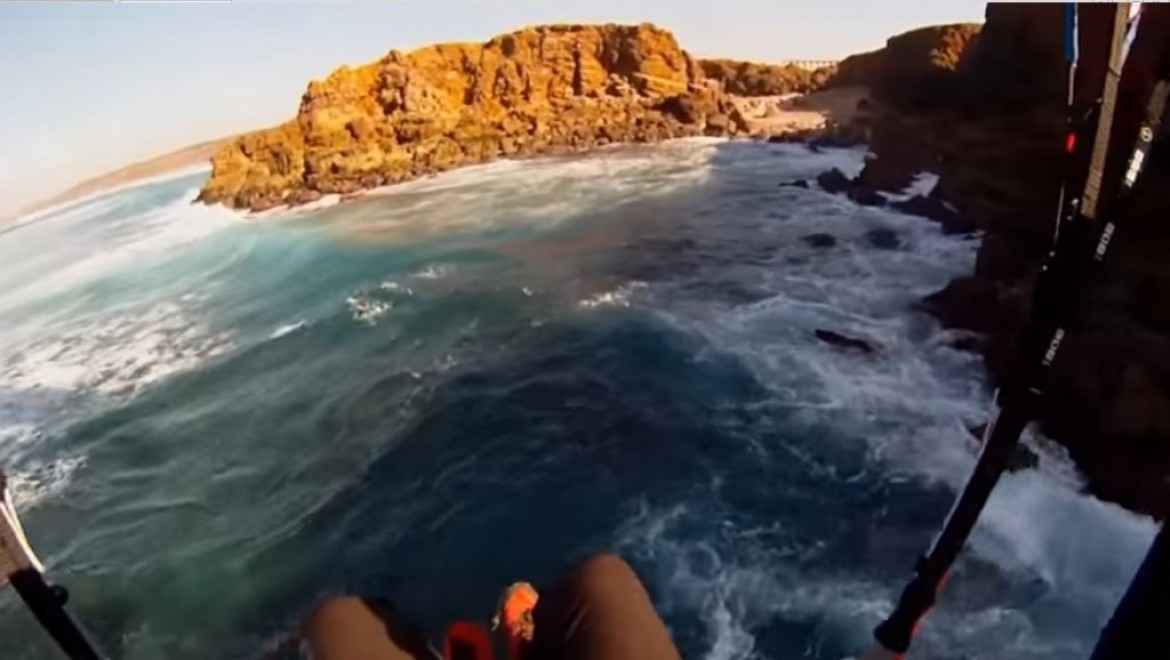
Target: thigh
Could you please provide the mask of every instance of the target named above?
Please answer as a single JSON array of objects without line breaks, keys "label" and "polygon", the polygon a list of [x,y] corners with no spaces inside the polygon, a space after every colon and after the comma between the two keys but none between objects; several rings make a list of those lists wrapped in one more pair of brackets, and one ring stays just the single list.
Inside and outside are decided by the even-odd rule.
[{"label": "thigh", "polygon": [[343,597],[327,601],[310,617],[305,630],[305,638],[311,660],[433,660],[435,656],[422,636],[406,627],[395,615],[392,607],[385,601],[352,597]]},{"label": "thigh", "polygon": [[533,660],[679,660],[679,654],[665,626],[652,605],[649,595],[631,567],[616,555],[602,555],[584,562],[547,594],[542,594],[535,609],[535,637],[531,651]]}]

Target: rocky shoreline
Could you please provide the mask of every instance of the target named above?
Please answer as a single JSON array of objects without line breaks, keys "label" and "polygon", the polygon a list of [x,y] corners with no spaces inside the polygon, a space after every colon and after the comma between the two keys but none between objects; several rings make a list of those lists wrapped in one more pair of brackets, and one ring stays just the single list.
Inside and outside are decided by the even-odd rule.
[{"label": "rocky shoreline", "polygon": [[[980,231],[982,238],[974,273],[958,279],[922,303],[945,327],[971,331],[984,338],[971,345],[981,352],[995,384],[1012,374],[1011,356],[1027,320],[1031,288],[1051,238],[1064,157],[1066,75],[1063,54],[1062,8],[1058,5],[990,3],[982,31],[956,25],[917,31],[891,39],[884,50],[842,62],[841,70],[870,84],[873,104],[871,159],[855,180],[833,172],[821,176],[821,187],[878,204],[883,192],[901,192],[920,171],[939,174],[937,188],[905,210],[940,221],[952,232]],[[1170,204],[1170,163],[1163,157],[1152,160],[1123,214],[1114,219],[1121,225],[1108,261],[1092,281],[1083,312],[1065,342],[1038,420],[1040,432],[1064,446],[1086,479],[1089,491],[1105,500],[1163,519],[1170,511],[1170,317],[1163,302],[1170,299],[1170,232],[1163,221]],[[1121,180],[1127,145],[1132,145],[1161,53],[1170,41],[1170,5],[1146,5],[1119,93],[1117,117],[1104,182],[1105,200]],[[1081,5],[1077,101],[1088,104],[1100,94],[1112,5]]]},{"label": "rocky shoreline", "polygon": [[376,62],[357,67],[345,67],[308,86],[295,119],[274,128],[241,136],[212,157],[212,174],[197,201],[256,211],[310,203],[327,194],[345,195],[490,160],[584,151],[614,143],[642,143],[697,136],[768,136],[780,132],[818,128],[805,122],[791,125],[765,121],[725,90],[742,88],[766,97],[810,88],[812,75],[792,67],[745,66],[741,69],[722,61],[696,60],[683,51],[671,33],[648,24],[633,26],[542,26],[499,36],[484,44],[441,44],[406,53],[394,51]]},{"label": "rocky shoreline", "polygon": [[[615,142],[649,142],[702,135],[806,142],[811,149],[867,141],[873,156],[855,179],[830,170],[816,179],[819,187],[865,205],[884,206],[939,222],[946,233],[982,235],[975,273],[957,280],[921,303],[947,327],[970,332],[959,348],[981,352],[994,383],[1012,373],[1009,357],[1027,319],[1031,286],[1050,237],[1063,161],[1065,79],[1061,6],[990,4],[985,25],[958,24],[924,28],[893,37],[883,49],[846,58],[834,71],[793,77],[755,65],[691,59],[668,32],[652,26],[553,26],[527,29],[480,44],[449,44],[389,55],[364,67],[344,68],[308,87],[295,119],[272,129],[242,136],[214,156],[212,176],[198,200],[256,211],[311,202],[326,194],[352,195],[359,191],[493,159],[584,151]],[[1126,222],[1143,230],[1121,235],[1101,280],[1089,294],[1093,305],[1067,341],[1039,421],[1040,431],[1067,448],[1094,495],[1161,518],[1170,512],[1170,316],[1161,302],[1170,298],[1170,231],[1158,220],[1170,206],[1170,168],[1163,159],[1148,166],[1149,183],[1138,190]],[[1160,47],[1170,40],[1170,6],[1147,5],[1118,101],[1120,124],[1106,185],[1117,185],[1120,143],[1133,140]],[[847,113],[823,112],[839,121],[801,127],[773,120],[792,92],[845,86],[867,87],[870,97]],[[1082,101],[1096,98],[1105,64],[1109,6],[1082,5],[1078,93]],[[891,202],[886,193],[901,193],[923,171],[940,176],[931,194]],[[828,334],[822,339],[859,352],[862,346]],[[807,239],[823,244],[833,237],[818,234]],[[747,100],[728,91],[760,94]],[[786,183],[808,188],[809,180]]]}]

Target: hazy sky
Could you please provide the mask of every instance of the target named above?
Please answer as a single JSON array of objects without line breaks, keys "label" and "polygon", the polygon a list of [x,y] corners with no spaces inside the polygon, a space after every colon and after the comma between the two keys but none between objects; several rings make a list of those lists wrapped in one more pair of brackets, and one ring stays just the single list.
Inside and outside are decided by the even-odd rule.
[{"label": "hazy sky", "polygon": [[202,140],[276,123],[292,115],[308,80],[326,75],[337,66],[374,60],[392,48],[406,49],[439,41],[482,40],[523,25],[550,22],[655,22],[676,32],[684,48],[696,54],[768,61],[835,58],[881,46],[888,36],[931,23],[982,20],[984,3],[967,1],[777,0],[489,0],[340,3],[336,2],[135,3],[91,1],[68,3],[0,1],[0,214],[93,175]]}]

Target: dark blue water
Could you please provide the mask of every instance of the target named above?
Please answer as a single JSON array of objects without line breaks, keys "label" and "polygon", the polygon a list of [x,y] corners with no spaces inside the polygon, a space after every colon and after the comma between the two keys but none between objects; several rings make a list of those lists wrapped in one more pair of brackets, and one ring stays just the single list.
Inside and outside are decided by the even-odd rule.
[{"label": "dark blue water", "polygon": [[[54,577],[71,588],[75,611],[116,658],[254,658],[288,640],[304,615],[325,596],[347,592],[388,597],[434,637],[453,619],[488,620],[501,588],[520,578],[545,585],[575,561],[601,550],[617,550],[638,568],[686,658],[839,658],[859,652],[942,519],[974,453],[964,427],[978,421],[988,397],[976,358],[956,351],[912,302],[971,267],[975,243],[945,237],[930,223],[776,183],[832,167],[859,168],[860,153],[809,154],[799,147],[694,141],[600,152],[592,157],[492,164],[343,204],[252,220],[188,204],[200,175],[151,184],[58,212],[0,237],[0,255],[12,262],[0,300],[0,330],[6,333],[0,457],[14,473],[27,529]],[[923,633],[920,658],[1062,658],[1084,656],[1151,535],[1149,525],[1079,495],[1063,461],[1047,454],[1041,472],[1010,478],[998,494],[944,602]],[[9,594],[0,600],[0,649],[6,659],[51,657],[43,637]],[[881,347],[876,356],[847,355],[814,339],[819,327],[864,338]],[[799,239],[815,231],[836,235],[838,246],[818,251]],[[880,227],[898,235],[896,249],[876,248],[866,234]]]}]

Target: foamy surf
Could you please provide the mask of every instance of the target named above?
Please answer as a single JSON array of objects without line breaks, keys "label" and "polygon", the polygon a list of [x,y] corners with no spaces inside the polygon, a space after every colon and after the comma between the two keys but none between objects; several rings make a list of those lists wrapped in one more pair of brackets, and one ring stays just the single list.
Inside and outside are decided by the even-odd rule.
[{"label": "foamy surf", "polygon": [[307,323],[303,320],[285,324],[279,327],[269,335],[270,339],[278,339],[293,333],[306,327]]},{"label": "foamy surf", "polygon": [[519,161],[504,161],[465,168],[430,178],[392,186],[334,206],[319,213],[323,231],[341,240],[383,244],[399,244],[461,234],[548,230],[558,228],[586,214],[601,214],[631,202],[669,194],[689,186],[701,185],[708,173],[707,162],[714,156],[717,140],[698,139],[669,142],[652,149],[621,147],[603,149],[588,157],[553,157]]},{"label": "foamy surf", "polygon": [[[701,337],[718,351],[736,355],[782,403],[798,408],[797,419],[827,421],[839,434],[821,443],[864,442],[868,474],[883,474],[893,482],[909,479],[927,486],[942,484],[956,493],[974,465],[976,448],[966,428],[982,420],[990,403],[977,358],[952,348],[931,320],[912,310],[917,300],[972,268],[976,243],[943,235],[938,226],[920,219],[875,209],[863,209],[818,191],[799,191],[800,203],[776,219],[769,208],[734,208],[735,221],[679,229],[681,234],[702,245],[707,231],[719,242],[741,231],[743,243],[779,247],[750,253],[735,266],[737,287],[750,283],[754,299],[727,303],[694,297],[694,291],[707,291],[709,279],[726,278],[726,267],[696,272],[692,279],[652,285],[646,297],[665,321]],[[970,557],[993,564],[1006,581],[1041,581],[1053,604],[1028,608],[1001,603],[960,606],[962,596],[940,606],[924,629],[920,652],[979,658],[990,648],[1009,649],[1013,658],[1054,658],[1086,653],[1086,639],[1068,639],[1068,631],[1037,624],[1046,608],[1062,609],[1088,627],[1102,625],[1154,536],[1155,524],[1085,495],[1069,479],[1070,465],[1058,456],[1047,455],[1040,470],[1006,477],[986,510],[970,546]],[[865,580],[857,567],[844,567],[838,576],[802,572],[785,549],[757,545],[753,531],[724,526],[719,544],[673,541],[662,529],[689,524],[686,506],[642,514],[631,521],[623,543],[661,571],[669,603],[700,613],[707,626],[706,659],[725,660],[772,657],[758,647],[756,633],[775,617],[788,622],[816,622],[821,640],[852,638],[861,649],[870,630],[892,607],[903,584]],[[824,328],[865,340],[877,349],[873,357],[850,354],[816,340],[813,331]],[[801,246],[802,236],[826,232],[836,237],[835,247]],[[923,175],[904,196],[928,193],[935,178]],[[714,217],[728,213],[727,201],[694,212]],[[923,547],[910,549],[905,559],[908,569]],[[825,649],[809,648],[804,653],[820,658]],[[962,570],[951,586],[962,593]],[[856,154],[836,153],[831,158],[856,158]],[[809,469],[824,469],[810,460]]]},{"label": "foamy surf", "polygon": [[200,174],[210,174],[211,168],[209,164],[200,164],[159,174],[155,176],[138,179],[125,184],[100,190],[84,196],[54,205],[17,217],[6,229],[15,228],[54,217],[59,218],[67,215],[92,214],[95,208],[94,203],[110,204],[113,198],[145,187],[168,182]]},{"label": "foamy surf", "polygon": [[598,292],[577,302],[579,307],[590,309],[604,307],[629,307],[631,303],[631,296],[641,289],[646,288],[646,283],[634,281],[623,285],[613,290]]},{"label": "foamy surf", "polygon": [[72,391],[93,391],[108,396],[129,395],[172,374],[189,369],[207,359],[224,353],[232,347],[230,339],[207,330],[191,319],[191,309],[177,303],[165,302],[142,309],[130,309],[108,315],[80,319],[69,327],[41,329],[24,342],[9,346],[0,356],[0,371],[11,386],[23,389],[43,389]]},{"label": "foamy surf", "polygon": [[[910,308],[918,298],[972,267],[976,242],[944,236],[935,224],[778,183],[837,167],[853,175],[863,162],[859,151],[701,140],[608,150],[585,157],[497,163],[415,182],[326,208],[302,208],[296,222],[245,222],[226,209],[182,206],[194,193],[173,181],[152,205],[131,198],[0,237],[0,252],[51,255],[20,266],[56,297],[32,297],[1,318],[10,349],[0,349],[0,366],[16,391],[0,394],[0,461],[14,468],[32,524],[49,526],[96,498],[111,515],[78,518],[60,561],[81,570],[118,555],[145,578],[130,585],[107,573],[89,575],[77,607],[135,640],[128,653],[183,658],[248,656],[266,630],[293,629],[312,601],[350,575],[417,606],[409,614],[438,629],[478,591],[488,603],[499,589],[486,574],[550,575],[574,555],[614,545],[641,569],[686,657],[731,659],[841,658],[865,646],[975,458],[967,427],[980,421],[989,402],[979,358],[950,348],[955,338]],[[1150,524],[1084,496],[1065,458],[1045,448],[1039,471],[1006,478],[941,604],[922,631],[925,657],[1013,657],[1042,660],[1081,656],[1149,536]],[[816,339],[822,327],[873,344],[873,353],[852,354]],[[0,656],[21,634],[0,616]],[[174,553],[182,554],[185,580],[172,580]],[[85,594],[116,592],[126,596],[113,605]],[[829,247],[815,248],[805,237],[831,233]],[[11,657],[33,660],[37,650],[18,647]],[[2,289],[0,307],[8,306],[15,288]],[[71,487],[88,496],[65,502]]]},{"label": "foamy surf", "polygon": [[62,241],[68,243],[69,235],[77,232],[93,243],[70,255],[75,258],[51,264],[38,265],[37,276],[23,278],[12,286],[0,302],[0,311],[5,311],[34,300],[47,298],[127,269],[136,269],[175,256],[177,252],[234,225],[240,215],[227,209],[191,204],[199,190],[191,187],[169,204],[110,219],[100,226],[94,226],[84,214],[50,224],[28,228],[20,238],[28,241],[33,239],[29,232],[44,233],[44,237],[34,237],[45,242]]},{"label": "foamy surf", "polygon": [[66,490],[74,474],[85,466],[86,460],[84,456],[55,459],[46,463],[38,461],[7,474],[9,487],[17,509],[22,512],[34,508],[44,501],[58,496]]}]

